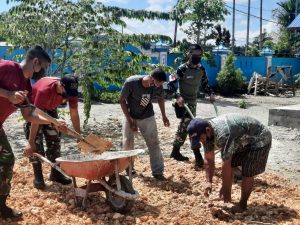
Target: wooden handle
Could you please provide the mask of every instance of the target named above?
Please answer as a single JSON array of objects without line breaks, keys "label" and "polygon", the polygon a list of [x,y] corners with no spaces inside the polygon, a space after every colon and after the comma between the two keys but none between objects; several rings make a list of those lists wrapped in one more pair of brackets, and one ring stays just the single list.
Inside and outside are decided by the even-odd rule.
[{"label": "wooden handle", "polygon": [[185,103],[184,106],[188,113],[191,117],[192,119],[196,118],[194,116],[187,105]]},{"label": "wooden handle", "polygon": [[[54,118],[45,112],[37,108],[35,108],[35,112],[46,119],[48,121],[53,124],[57,126],[60,126],[60,123]],[[85,138],[79,134],[79,133],[74,130],[70,129],[72,128],[67,127],[67,133],[65,134],[72,136],[81,140]]]}]

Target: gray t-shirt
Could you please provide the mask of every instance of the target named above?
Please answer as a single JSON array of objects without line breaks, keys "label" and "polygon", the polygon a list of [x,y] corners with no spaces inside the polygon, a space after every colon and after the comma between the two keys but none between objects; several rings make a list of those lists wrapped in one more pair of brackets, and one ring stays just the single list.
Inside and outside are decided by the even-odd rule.
[{"label": "gray t-shirt", "polygon": [[129,112],[131,117],[135,119],[143,119],[148,118],[154,115],[153,105],[152,104],[151,99],[155,96],[162,96],[163,94],[163,90],[162,86],[158,88],[154,86],[152,86],[145,88],[142,84],[142,79],[144,76],[139,75],[135,75],[126,79],[126,80],[122,88],[121,95],[123,97],[127,100],[127,103],[129,107]]},{"label": "gray t-shirt", "polygon": [[215,136],[213,140],[207,141],[204,147],[204,150],[207,151],[213,150],[219,148],[221,149],[221,156],[223,160],[229,159],[233,154],[245,151],[257,151],[270,144],[272,140],[271,134],[267,127],[266,127],[257,120],[251,117],[234,113],[233,113],[220,116],[210,120],[211,126],[213,127]]}]

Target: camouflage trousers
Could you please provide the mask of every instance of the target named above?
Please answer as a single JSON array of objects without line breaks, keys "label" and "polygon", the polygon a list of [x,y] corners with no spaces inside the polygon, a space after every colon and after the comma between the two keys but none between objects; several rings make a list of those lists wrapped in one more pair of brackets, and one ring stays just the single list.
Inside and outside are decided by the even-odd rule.
[{"label": "camouflage trousers", "polygon": [[[176,133],[174,143],[173,141],[173,146],[179,148],[183,145],[187,137],[187,128],[189,124],[192,119],[187,112],[186,112],[183,117],[182,117],[180,122]],[[196,115],[196,105],[191,104],[187,104],[190,109],[190,110],[195,117]]]},{"label": "camouflage trousers", "polygon": [[11,147],[9,143],[6,135],[3,129],[4,128],[0,128],[0,195],[9,195],[11,187],[11,181],[13,174],[13,168],[15,160],[15,158]]},{"label": "camouflage trousers", "polygon": [[[60,139],[61,133],[56,130],[55,128],[50,125],[39,125],[39,127],[37,135],[35,140],[36,146],[36,152],[42,155],[42,156],[46,156],[46,158],[55,163],[55,159],[61,156],[61,153],[60,148],[61,150]],[[24,124],[24,130],[26,138],[27,139],[29,139],[29,136],[31,123],[28,122]],[[56,111],[47,111],[48,114],[55,118],[58,118],[58,115]],[[39,159],[35,157],[30,157],[30,162],[35,163],[39,162]],[[45,152],[44,147],[43,139],[45,139],[46,148]]]}]

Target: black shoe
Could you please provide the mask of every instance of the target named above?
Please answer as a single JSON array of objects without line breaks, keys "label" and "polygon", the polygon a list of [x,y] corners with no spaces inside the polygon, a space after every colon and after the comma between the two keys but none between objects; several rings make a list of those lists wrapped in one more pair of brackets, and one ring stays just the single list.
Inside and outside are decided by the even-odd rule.
[{"label": "black shoe", "polygon": [[4,219],[8,219],[8,218],[12,219],[16,219],[21,218],[23,214],[19,211],[11,208],[6,205],[6,200],[8,196],[6,195],[0,195],[0,217]]},{"label": "black shoe", "polygon": [[187,161],[190,159],[187,157],[183,156],[180,152],[180,147],[176,146],[173,146],[173,149],[171,153],[170,158],[173,158],[178,161]]},{"label": "black shoe", "polygon": [[72,180],[69,178],[65,176],[61,173],[60,172],[53,168],[51,168],[51,172],[49,178],[49,180],[60,183],[64,185],[67,185],[72,183]]},{"label": "black shoe", "polygon": [[10,207],[6,207],[0,210],[0,217],[4,219],[16,219],[21,218],[23,214],[21,213],[23,212],[14,209],[8,208]]},{"label": "black shoe", "polygon": [[189,161],[189,158],[185,156],[184,156],[179,152],[176,153],[172,151],[171,156],[170,154],[170,158],[173,158],[178,161]]},{"label": "black shoe", "polygon": [[165,175],[153,175],[154,178],[159,181],[166,181],[167,179],[163,176]]},{"label": "black shoe", "polygon": [[34,163],[32,164],[33,166],[34,175],[33,186],[38,189],[44,189],[45,187],[45,183],[43,178],[42,167],[41,163],[39,161],[38,163]]}]

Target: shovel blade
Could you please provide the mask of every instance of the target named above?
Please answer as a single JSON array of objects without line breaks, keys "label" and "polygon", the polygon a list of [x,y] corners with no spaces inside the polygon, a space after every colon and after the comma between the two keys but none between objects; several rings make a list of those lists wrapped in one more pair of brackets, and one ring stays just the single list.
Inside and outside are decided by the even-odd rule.
[{"label": "shovel blade", "polygon": [[107,150],[108,150],[114,146],[110,140],[99,137],[97,135],[93,134],[90,134],[78,143],[78,147],[80,148],[82,152],[86,153],[91,152],[95,153],[100,154]]}]

